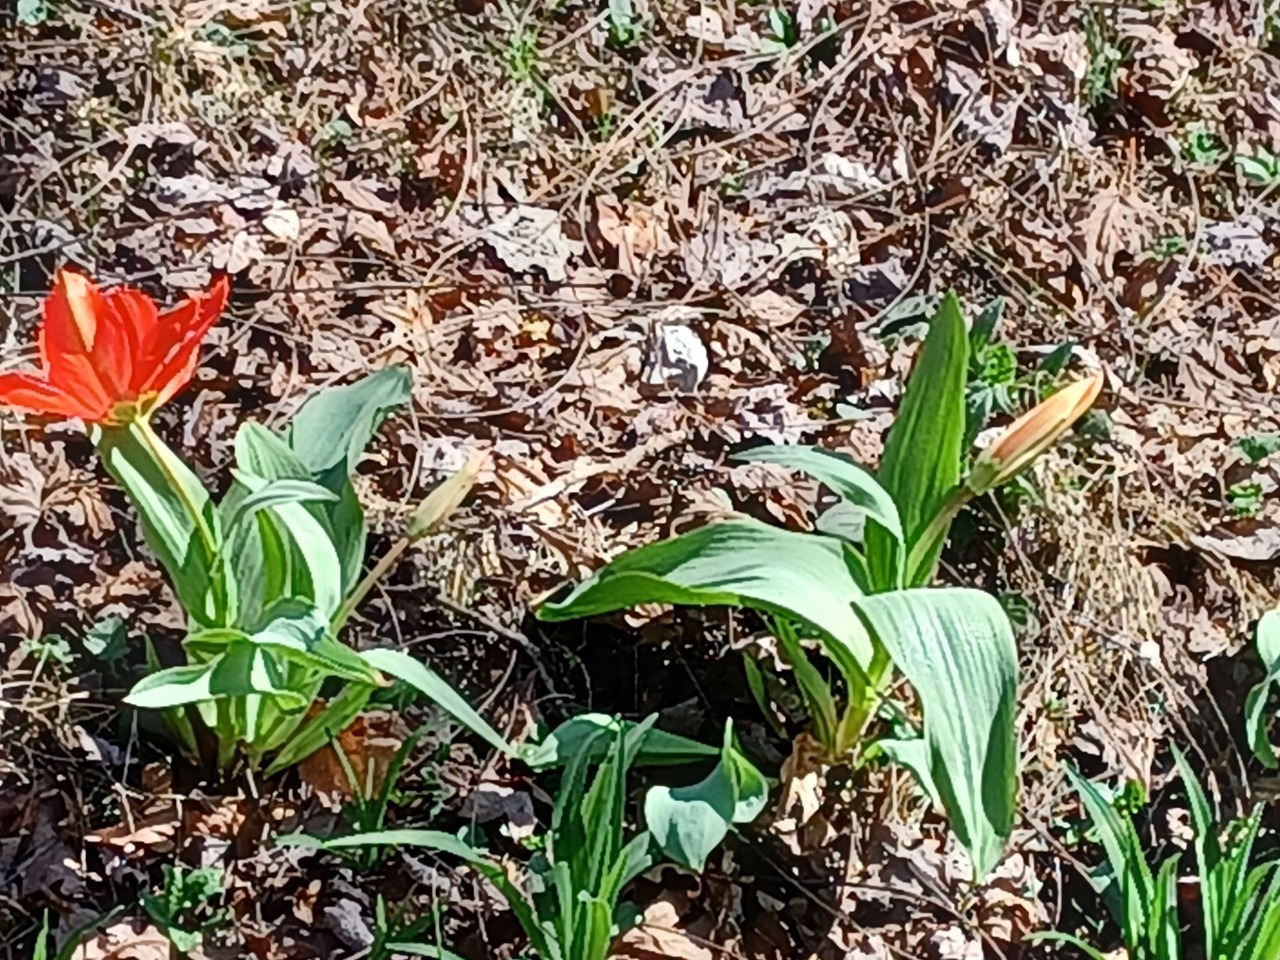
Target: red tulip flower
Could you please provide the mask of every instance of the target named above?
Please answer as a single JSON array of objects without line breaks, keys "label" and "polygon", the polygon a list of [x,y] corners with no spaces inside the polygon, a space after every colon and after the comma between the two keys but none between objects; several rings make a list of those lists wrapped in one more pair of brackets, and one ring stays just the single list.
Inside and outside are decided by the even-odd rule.
[{"label": "red tulip flower", "polygon": [[86,422],[115,427],[145,417],[184,388],[195,372],[200,342],[223,310],[229,291],[226,277],[219,278],[209,290],[191,297],[175,308],[160,314],[153,299],[139,291],[122,286],[104,292],[82,275],[62,269],[58,274],[52,294],[45,300],[39,338],[40,372],[0,372],[0,404],[38,414],[78,418]]}]

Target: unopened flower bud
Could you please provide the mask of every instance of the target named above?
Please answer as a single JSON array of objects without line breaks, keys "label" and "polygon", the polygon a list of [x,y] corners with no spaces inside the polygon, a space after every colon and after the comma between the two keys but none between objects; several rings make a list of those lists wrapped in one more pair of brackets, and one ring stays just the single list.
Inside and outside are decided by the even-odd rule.
[{"label": "unopened flower bud", "polygon": [[433,532],[455,511],[470,491],[481,469],[487,461],[487,454],[478,452],[472,454],[466,463],[456,472],[433,489],[411,515],[406,525],[405,536],[412,543]]},{"label": "unopened flower bud", "polygon": [[1017,419],[977,457],[966,484],[973,495],[981,495],[1013,478],[1055,442],[1092,406],[1103,386],[1103,375],[1095,374],[1065,387],[1043,401]]}]

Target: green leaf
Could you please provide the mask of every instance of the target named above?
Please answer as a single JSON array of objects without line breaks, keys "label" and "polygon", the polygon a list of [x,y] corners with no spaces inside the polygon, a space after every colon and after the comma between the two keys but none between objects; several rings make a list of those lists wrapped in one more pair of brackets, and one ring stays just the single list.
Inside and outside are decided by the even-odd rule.
[{"label": "green leaf", "polygon": [[268,613],[269,620],[265,626],[246,638],[251,643],[268,648],[311,671],[369,685],[377,685],[380,681],[377,671],[360,655],[331,637],[327,616],[304,600],[287,600],[274,605]]},{"label": "green leaf", "polygon": [[298,846],[332,850],[358,849],[370,846],[417,847],[455,856],[477,869],[498,889],[514,912],[539,957],[554,959],[562,954],[551,949],[546,933],[530,901],[511,881],[504,869],[485,852],[472,846],[456,836],[440,831],[417,829],[396,829],[370,832],[346,837],[323,839],[297,834],[278,837],[278,844],[285,846]]},{"label": "green leaf", "polygon": [[[775,622],[774,633],[777,640],[780,654],[790,668],[812,722],[812,734],[828,752],[834,754],[840,752],[844,745],[839,743],[840,716],[835,697],[827,678],[810,660],[802,644],[789,623]],[[852,688],[855,682],[852,678],[845,678]]]},{"label": "green leaf", "polygon": [[1072,766],[1066,766],[1066,772],[1097,832],[1105,852],[1111,880],[1098,885],[1123,933],[1125,944],[1132,947],[1147,941],[1161,925],[1159,921],[1161,906],[1156,883],[1146,862],[1142,844],[1130,820],[1120,815],[1097,787],[1084,778]]},{"label": "green leaf", "polygon": [[1008,619],[997,600],[983,592],[967,588],[923,589],[897,591],[861,598],[855,606],[918,693],[923,709],[929,772],[957,836],[973,861],[976,879],[985,875],[999,861],[1010,834],[1015,814],[1018,775],[1015,718],[1018,673],[1016,649]]},{"label": "green leaf", "polygon": [[995,333],[1003,317],[1006,304],[1003,297],[996,297],[987,304],[980,312],[975,320],[969,335],[970,349],[971,353],[975,355],[981,354],[994,339]]},{"label": "green leaf", "polygon": [[[349,684],[316,715],[312,717],[293,733],[276,754],[264,775],[270,777],[298,763],[326,745],[352,722],[366,706],[376,688],[371,685]],[[263,749],[271,749],[269,744]]]},{"label": "green leaf", "polygon": [[936,785],[933,780],[930,764],[931,758],[928,743],[923,738],[909,739],[884,738],[876,741],[867,748],[863,755],[864,760],[871,760],[877,755],[881,755],[886,759],[905,767],[913,774],[924,793],[935,806],[945,809]]},{"label": "green leaf", "polygon": [[236,479],[248,489],[254,489],[231,509],[225,521],[225,529],[230,531],[263,510],[289,504],[312,502],[336,502],[339,497],[329,490],[308,480],[301,480],[289,478],[269,480],[265,483],[237,475]]},{"label": "green leaf", "polygon": [[[332,538],[324,522],[299,502],[278,502],[256,513],[258,533],[266,541],[263,547],[268,583],[280,582],[279,595],[273,596],[276,590],[265,590],[262,599],[265,608],[278,600],[308,600],[327,618],[331,618],[341,605],[343,597],[343,579],[341,567]],[[239,478],[249,492],[248,499],[265,491],[270,481],[248,473],[240,473]],[[270,614],[263,608],[259,616],[265,619]],[[240,546],[239,537],[233,537],[233,544]],[[252,623],[246,613],[245,622]]]},{"label": "green leaf", "polygon": [[1099,950],[1075,935],[1053,931],[1042,931],[1029,934],[1026,938],[1026,942],[1031,944],[1046,943],[1063,943],[1074,947],[1084,953],[1089,960],[1113,960],[1114,954],[1104,954]]},{"label": "green leaf", "polygon": [[861,509],[900,542],[903,537],[901,520],[893,499],[872,474],[846,455],[816,447],[773,446],[757,448],[735,455],[734,459],[746,461],[777,464],[809,475],[823,483],[846,501]]},{"label": "green leaf", "polygon": [[144,539],[168,573],[183,610],[197,622],[208,626],[232,621],[235,601],[216,586],[222,579],[216,566],[221,538],[217,515],[206,489],[192,470],[154,434],[148,424],[136,422],[124,427],[91,426],[88,432],[108,471],[128,496],[138,511]]},{"label": "green leaf", "polygon": [[386,948],[390,955],[402,955],[428,957],[438,960],[466,960],[460,955],[453,952],[442,946],[414,943],[393,942],[388,944]]},{"label": "green leaf", "polygon": [[560,621],[621,610],[645,603],[668,603],[691,606],[742,606],[769,611],[812,626],[833,643],[832,657],[840,661],[843,673],[866,668],[874,652],[871,640],[849,605],[862,596],[851,575],[846,558],[847,547],[836,538],[781,530],[752,520],[731,520],[705,526],[685,534],[624,553],[572,591],[563,601],[545,603],[536,613],[541,620]]},{"label": "green leaf", "polygon": [[401,651],[380,648],[366,651],[360,655],[373,667],[410,685],[446,711],[465,727],[480,736],[498,751],[508,755],[515,755],[515,749],[496,731],[442,678],[419,661]]},{"label": "green leaf", "polygon": [[395,365],[379,370],[350,385],[325,388],[308,399],[292,418],[283,437],[313,476],[324,476],[337,469],[344,478],[354,470],[376,430],[394,410],[408,403],[412,395],[412,376],[407,366]]},{"label": "green leaf", "polygon": [[[609,740],[601,737],[603,732],[615,736],[620,731],[629,731],[636,728],[637,724],[604,714],[581,714],[562,723],[540,743],[521,745],[518,755],[525,764],[536,771],[566,764],[573,758],[583,756],[590,762],[599,762],[609,751]],[[674,734],[651,728],[646,731],[633,760],[636,765],[673,765],[704,761],[719,754],[717,748]]]},{"label": "green leaf", "polygon": [[[889,432],[877,477],[896,503],[905,535],[905,546],[899,546],[893,532],[874,522],[869,524],[865,535],[866,551],[872,582],[885,590],[897,585],[904,560],[959,482],[966,420],[965,396],[969,359],[969,340],[959,300],[949,292],[941,302],[908,380],[899,411]],[[905,586],[919,586],[930,578],[942,544],[932,545],[917,571],[905,571]]]},{"label": "green leaf", "polygon": [[1280,681],[1280,610],[1272,610],[1264,614],[1257,625],[1256,642],[1258,653],[1267,672],[1266,678],[1249,692],[1245,705],[1246,729],[1254,755],[1266,766],[1273,769],[1280,767],[1280,763],[1269,737],[1267,716],[1265,710],[1272,685]]},{"label": "green leaf", "polygon": [[51,14],[51,8],[46,0],[17,0],[16,9],[16,15],[18,22],[26,26],[38,26],[48,20]]},{"label": "green leaf", "polygon": [[286,710],[301,710],[307,706],[307,699],[290,687],[279,662],[268,652],[245,639],[227,645],[225,651],[206,662],[169,668],[145,677],[136,684],[124,699],[126,703],[141,708],[164,709],[186,704],[263,694],[277,699]]},{"label": "green leaf", "polygon": [[215,662],[190,664],[153,672],[138,682],[124,698],[125,703],[142,708],[160,709],[212,699],[210,683]]},{"label": "green leaf", "polygon": [[726,751],[729,761],[734,765],[734,774],[737,785],[737,798],[732,817],[734,823],[743,824],[752,822],[761,814],[767,805],[769,792],[769,782],[762,772],[734,746],[727,746]]},{"label": "green leaf", "polygon": [[123,619],[115,615],[101,619],[88,629],[82,641],[87,652],[104,663],[112,663],[121,659],[128,653],[128,636]]},{"label": "green leaf", "polygon": [[[237,479],[219,506],[219,513],[229,529],[225,551],[238,587],[240,612],[238,622],[253,629],[265,622],[267,608],[281,599],[312,598],[323,608],[322,597],[331,603],[333,595],[342,593],[341,570],[322,504],[305,504],[279,501],[253,512],[232,527],[231,520],[245,514],[244,503],[257,494],[270,501],[266,488],[278,482],[312,483],[308,469],[283,441],[259,424],[244,422],[236,434]],[[299,528],[298,536],[314,545],[316,570],[313,578],[311,564],[290,528]],[[321,597],[314,596],[318,577]]]},{"label": "green leaf", "polygon": [[723,840],[732,822],[747,822],[760,812],[767,797],[767,786],[762,775],[733,746],[731,721],[727,726],[720,760],[706,778],[691,786],[674,788],[655,786],[647,792],[644,805],[646,826],[665,854],[678,863],[697,872],[703,870],[707,858]]},{"label": "green leaf", "polygon": [[326,511],[337,552],[342,563],[344,590],[349,591],[360,579],[366,548],[366,533],[363,511],[349,478],[356,468],[373,435],[391,413],[408,403],[412,395],[412,377],[407,367],[397,365],[385,368],[349,385],[326,388],[309,398],[293,417],[284,434],[285,441],[309,471],[310,478],[331,490],[340,499]]}]

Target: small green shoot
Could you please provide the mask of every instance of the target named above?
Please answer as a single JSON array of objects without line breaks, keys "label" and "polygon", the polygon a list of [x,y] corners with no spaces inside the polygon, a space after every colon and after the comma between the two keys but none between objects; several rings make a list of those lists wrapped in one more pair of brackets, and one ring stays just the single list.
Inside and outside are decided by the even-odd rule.
[{"label": "small green shoot", "polygon": [[1241,176],[1250,183],[1263,187],[1270,187],[1280,183],[1280,157],[1263,145],[1257,145],[1250,151],[1239,147],[1234,159]]},{"label": "small green shoot", "polygon": [[86,652],[100,663],[111,664],[121,661],[127,654],[129,649],[127,632],[124,620],[116,615],[100,620],[88,629],[82,641]]},{"label": "small green shoot", "polygon": [[641,27],[635,11],[633,0],[608,0],[607,18],[609,39],[619,47],[629,47],[640,38]]},{"label": "small green shoot", "polygon": [[66,667],[73,663],[75,656],[68,641],[58,634],[50,634],[37,638],[31,638],[22,642],[19,648],[21,652],[34,658],[41,669],[47,663],[57,667]]},{"label": "small green shoot", "polygon": [[84,955],[83,947],[89,933],[119,915],[124,910],[124,906],[117,906],[83,923],[69,932],[61,949],[52,953],[50,919],[48,911],[43,914],[40,929],[37,933],[31,960],[73,960]]},{"label": "small green shoot", "polygon": [[1101,17],[1090,9],[1084,9],[1082,20],[1089,59],[1089,65],[1084,81],[1084,91],[1087,104],[1094,108],[1117,98],[1119,94],[1118,79],[1119,71],[1126,58],[1125,49],[1115,40],[1114,29],[1105,18]]},{"label": "small green shoot", "polygon": [[[1155,872],[1149,865],[1131,815],[1142,794],[1109,798],[1101,789],[1068,766],[1067,771],[1104,850],[1107,861],[1091,878],[1120,929],[1128,956],[1136,960],[1180,960],[1191,955],[1222,960],[1271,960],[1280,954],[1280,861],[1270,856],[1255,864],[1254,845],[1261,825],[1262,805],[1242,822],[1220,826],[1185,756],[1174,748],[1175,763],[1187,793],[1195,837],[1195,855],[1203,935],[1203,953],[1192,951],[1179,916],[1179,855],[1168,857]],[[1091,960],[1106,960],[1106,954],[1072,933],[1054,932],[1031,935],[1030,942],[1062,942],[1078,948]]]},{"label": "small green shoot", "polygon": [[1261,485],[1255,481],[1244,481],[1230,485],[1226,491],[1226,497],[1229,508],[1233,516],[1240,518],[1256,518],[1261,513],[1264,499],[1264,495]]},{"label": "small green shoot", "polygon": [[1184,159],[1195,166],[1210,168],[1219,166],[1228,155],[1228,149],[1219,137],[1202,124],[1195,124],[1188,128],[1184,137],[1180,142],[1180,148]]},{"label": "small green shoot", "polygon": [[[440,945],[443,940],[442,909],[435,908],[423,915],[409,919],[407,904],[397,911],[388,911],[384,898],[380,894],[375,901],[374,928],[374,942],[369,948],[367,960],[390,960],[401,955],[432,957],[438,960],[463,960],[459,956]],[[423,943],[419,940],[430,929],[434,943]]]},{"label": "small green shoot", "polygon": [[779,7],[772,7],[768,12],[767,17],[768,31],[767,38],[784,49],[794,47],[798,41],[798,33],[793,18],[785,8]]},{"label": "small green shoot", "polygon": [[[388,810],[397,795],[396,790],[405,762],[431,725],[423,725],[406,738],[391,759],[379,784],[375,783],[377,773],[375,763],[367,764],[365,781],[360,781],[338,738],[333,741],[333,746],[351,789],[352,797],[343,809],[344,816],[355,830],[362,833],[377,831],[385,827]],[[381,851],[377,848],[361,848],[353,852],[352,857],[363,869],[373,869],[381,860]]]},{"label": "small green shoot", "polygon": [[44,23],[52,16],[52,6],[45,0],[17,0],[16,7],[16,16],[19,23],[25,26],[34,27]]},{"label": "small green shoot", "polygon": [[1166,261],[1187,251],[1189,244],[1187,238],[1177,235],[1168,235],[1157,240],[1151,250],[1152,257],[1159,261]]},{"label": "small green shoot", "polygon": [[[627,775],[652,726],[653,718],[640,724],[595,728],[568,760],[557,792],[545,852],[534,856],[529,865],[529,885],[523,889],[515,883],[502,863],[486,851],[450,834],[429,830],[389,830],[325,840],[302,836],[284,837],[281,842],[337,850],[373,845],[416,847],[456,856],[474,867],[494,885],[510,906],[528,939],[531,952],[542,960],[607,960],[615,937],[636,921],[636,910],[621,899],[629,883],[652,864],[651,837],[645,830],[626,838]],[[595,763],[601,745],[606,751]]]},{"label": "small green shoot", "polygon": [[1251,464],[1256,465],[1280,450],[1280,434],[1250,434],[1235,440],[1233,445],[1246,459]]},{"label": "small green shoot", "polygon": [[536,72],[538,61],[537,35],[535,31],[520,25],[515,28],[510,36],[503,56],[511,78],[516,84],[523,84],[532,80]]},{"label": "small green shoot", "polygon": [[[182,865],[175,866],[167,864],[163,867],[165,879],[163,889],[160,894],[143,893],[141,898],[142,906],[156,926],[171,942],[175,950],[183,954],[196,950],[202,943],[204,935],[224,921],[226,911],[217,911],[210,915],[208,909],[223,893],[225,880],[223,872],[213,868],[190,869]],[[203,920],[197,918],[200,913],[207,914]]]}]

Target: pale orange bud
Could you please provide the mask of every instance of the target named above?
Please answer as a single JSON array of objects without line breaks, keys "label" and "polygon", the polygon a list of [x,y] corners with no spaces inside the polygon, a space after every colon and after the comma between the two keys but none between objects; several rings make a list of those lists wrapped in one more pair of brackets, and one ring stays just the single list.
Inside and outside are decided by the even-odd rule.
[{"label": "pale orange bud", "polygon": [[1012,478],[1031,463],[1069,429],[1094,403],[1102,388],[1104,379],[1100,373],[1068,385],[1043,401],[1017,419],[978,456],[966,484],[974,495],[980,495]]},{"label": "pale orange bud", "polygon": [[405,532],[406,539],[412,542],[436,531],[460,505],[473,486],[481,470],[488,462],[488,453],[477,451],[471,454],[465,464],[456,472],[434,488],[409,517]]}]

